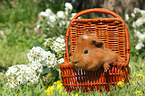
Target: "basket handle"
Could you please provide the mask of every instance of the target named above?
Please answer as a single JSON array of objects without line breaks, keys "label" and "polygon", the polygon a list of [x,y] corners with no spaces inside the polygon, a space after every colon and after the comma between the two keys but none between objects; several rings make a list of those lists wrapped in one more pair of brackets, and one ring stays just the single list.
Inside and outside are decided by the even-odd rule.
[{"label": "basket handle", "polygon": [[[69,29],[71,25],[71,22],[72,22],[80,16],[85,14],[95,12],[100,13],[104,13],[109,14],[115,17],[116,18],[117,18],[122,21],[125,25],[126,29],[127,27],[125,23],[121,17],[112,11],[111,11],[107,9],[97,8],[92,8],[94,9],[90,9],[84,10],[76,14],[71,21],[68,27],[67,30],[65,38],[66,44],[66,52],[67,62],[69,62],[70,61],[69,56],[69,49],[68,44],[69,46],[68,42],[70,33],[69,32],[70,29]],[[129,61],[130,53],[130,46],[128,42],[127,45],[127,51],[129,55],[127,57],[127,61],[128,59],[127,63]],[[126,36],[127,34],[127,38],[129,38],[129,36],[127,32]],[[126,40],[129,42],[129,39]],[[125,30],[128,32],[127,29]]]},{"label": "basket handle", "polygon": [[72,20],[75,19],[76,19],[80,16],[85,14],[95,12],[100,13],[104,13],[109,14],[113,16],[122,20],[123,20],[120,16],[115,13],[114,12],[107,9],[98,8],[94,8],[92,9],[88,9],[80,12],[76,14]]}]

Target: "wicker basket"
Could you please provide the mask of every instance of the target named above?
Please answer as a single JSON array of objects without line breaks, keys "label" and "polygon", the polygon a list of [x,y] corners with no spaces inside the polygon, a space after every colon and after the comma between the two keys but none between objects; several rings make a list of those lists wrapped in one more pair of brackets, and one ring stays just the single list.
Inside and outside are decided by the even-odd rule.
[{"label": "wicker basket", "polygon": [[[110,10],[104,9],[94,8],[96,9],[90,9],[82,11],[75,15],[75,16],[71,21],[69,25],[67,30],[65,39],[66,41],[66,51],[64,55],[65,62],[58,67],[60,67],[63,84],[68,92],[74,91],[80,89],[85,92],[96,90],[102,90],[103,88],[109,91],[109,87],[110,85],[114,86],[115,84],[123,79],[123,80],[128,81],[129,77],[130,77],[129,73],[129,69],[128,65],[130,56],[130,50],[129,37],[126,24],[120,16]],[[118,54],[126,60],[126,67],[122,66],[120,67],[116,65],[121,62],[115,62],[110,65],[110,69],[106,72],[105,73],[103,67],[98,70],[94,72],[82,70],[83,69],[78,69],[74,68],[71,62],[71,58],[75,49],[76,43],[77,40],[79,36],[86,34],[88,35],[92,34],[96,34],[99,39],[103,42],[104,42],[107,47]],[[109,14],[115,17],[112,18],[107,18],[87,19],[76,19],[80,16],[92,12]]]}]

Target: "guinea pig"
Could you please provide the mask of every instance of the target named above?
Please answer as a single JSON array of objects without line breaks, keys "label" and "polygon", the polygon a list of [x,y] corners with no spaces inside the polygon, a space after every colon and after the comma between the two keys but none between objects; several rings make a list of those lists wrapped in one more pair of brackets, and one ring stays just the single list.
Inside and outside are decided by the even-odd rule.
[{"label": "guinea pig", "polygon": [[[101,41],[95,36],[91,36],[83,35],[84,36],[80,36],[78,39],[75,50],[72,57],[72,64],[76,67],[80,69],[91,71],[94,71],[98,69],[102,66],[104,67],[104,71],[107,72],[107,70],[108,70],[110,66],[108,65],[116,61],[118,62],[125,62],[125,60],[117,54],[111,50],[109,48],[105,47],[104,43]],[[121,63],[123,64],[125,63]]]}]

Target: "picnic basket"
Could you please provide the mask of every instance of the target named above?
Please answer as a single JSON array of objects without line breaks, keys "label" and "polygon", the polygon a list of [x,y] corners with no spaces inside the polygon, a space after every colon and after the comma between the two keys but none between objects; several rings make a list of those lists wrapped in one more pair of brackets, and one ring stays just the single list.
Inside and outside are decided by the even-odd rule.
[{"label": "picnic basket", "polygon": [[[64,64],[60,64],[59,67],[61,71],[61,75],[63,84],[66,89],[66,90],[69,94],[71,91],[82,90],[83,92],[87,92],[97,90],[103,90],[103,88],[108,91],[110,90],[110,85],[115,86],[120,80],[128,81],[128,80],[130,76],[129,65],[128,66],[130,55],[130,49],[129,36],[126,24],[125,23],[121,17],[115,13],[109,10],[100,8],[95,8],[93,9],[88,9],[77,13],[71,21],[67,29],[66,36],[65,35],[66,47],[66,51],[64,55]],[[98,70],[93,72],[91,71],[87,71],[80,69],[78,69],[74,68],[71,62],[71,58],[75,49],[77,39],[82,35],[90,35],[93,34],[97,35],[98,39],[105,43],[106,46],[118,54],[126,60],[126,66],[120,66],[122,67],[117,66],[117,64],[122,62],[115,62],[111,64],[110,65],[110,69],[106,72],[104,72],[103,67]],[[99,13],[103,14],[101,13],[109,14],[113,16],[113,18],[105,18],[87,19],[79,19],[77,18],[85,14],[92,13],[92,12]]]}]

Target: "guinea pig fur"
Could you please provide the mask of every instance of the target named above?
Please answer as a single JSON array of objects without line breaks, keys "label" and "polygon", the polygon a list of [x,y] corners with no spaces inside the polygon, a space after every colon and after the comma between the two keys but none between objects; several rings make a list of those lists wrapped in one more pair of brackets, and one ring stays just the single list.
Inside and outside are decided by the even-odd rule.
[{"label": "guinea pig fur", "polygon": [[[72,59],[72,64],[76,67],[80,69],[82,69],[90,71],[94,71],[98,69],[102,66],[104,67],[104,71],[107,72],[107,70],[108,70],[110,66],[108,65],[116,61],[119,62],[125,62],[125,60],[117,54],[108,48],[106,47],[105,46],[103,42],[99,41],[97,37],[95,36],[90,36],[82,35],[84,36],[80,36],[78,39],[75,51],[74,51]],[[126,63],[121,63],[124,64]]]}]

